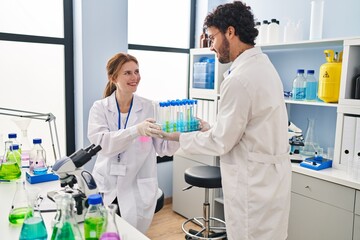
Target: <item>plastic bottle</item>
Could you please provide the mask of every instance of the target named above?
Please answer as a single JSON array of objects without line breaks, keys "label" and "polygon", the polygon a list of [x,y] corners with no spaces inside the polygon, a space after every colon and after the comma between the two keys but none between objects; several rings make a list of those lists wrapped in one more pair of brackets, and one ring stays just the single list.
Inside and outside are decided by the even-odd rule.
[{"label": "plastic bottle", "polygon": [[31,150],[30,154],[29,167],[30,173],[33,173],[34,167],[34,160],[36,159],[37,155],[37,151],[39,150],[43,150],[42,154],[43,153],[44,155],[42,157],[45,161],[46,164],[46,152],[44,148],[43,148],[41,144],[42,144],[42,139],[40,138],[36,138],[34,139],[33,140],[33,148]]},{"label": "plastic bottle", "polygon": [[279,43],[280,35],[279,36],[280,31],[280,27],[278,21],[275,19],[271,19],[271,22],[268,26],[267,43],[273,44],[278,43]]},{"label": "plastic bottle", "polygon": [[321,39],[322,37],[323,21],[324,5],[324,1],[322,0],[314,0],[312,1],[311,2],[311,11],[310,28],[310,32],[309,39],[312,40]]},{"label": "plastic bottle", "polygon": [[266,44],[267,42],[268,29],[269,23],[267,20],[264,20],[261,25],[259,29],[259,33],[258,38],[259,39],[258,43],[261,44]]},{"label": "plastic bottle", "polygon": [[303,100],[305,99],[306,89],[306,81],[304,75],[304,69],[298,69],[297,71],[297,75],[293,81],[293,83],[292,96],[294,100]]},{"label": "plastic bottle", "polygon": [[104,230],[104,224],[106,224],[106,217],[104,211],[100,208],[102,208],[102,198],[100,194],[93,194],[88,197],[89,208],[85,214],[84,227],[84,231],[85,239],[99,239]]},{"label": "plastic bottle", "polygon": [[103,232],[100,238],[100,240],[121,240],[121,239],[118,228],[117,227],[115,219],[115,215],[117,210],[117,205],[115,204],[111,204],[107,207],[106,212],[107,210],[107,218],[108,220]]},{"label": "plastic bottle", "polygon": [[314,75],[315,71],[313,70],[307,70],[306,83],[306,100],[310,101],[314,101],[317,99],[317,95],[318,89],[317,91],[318,86],[318,82]]}]

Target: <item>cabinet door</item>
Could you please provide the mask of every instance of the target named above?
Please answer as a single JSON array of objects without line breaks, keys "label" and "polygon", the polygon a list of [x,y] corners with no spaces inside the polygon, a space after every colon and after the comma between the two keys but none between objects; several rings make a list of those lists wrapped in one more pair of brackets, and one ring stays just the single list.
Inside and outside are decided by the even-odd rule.
[{"label": "cabinet door", "polygon": [[304,196],[296,193],[291,193],[291,206],[289,224],[289,233],[288,240],[318,240],[322,239],[331,240],[352,240],[353,220],[353,213],[342,209]]},{"label": "cabinet door", "polygon": [[182,191],[182,189],[190,185],[184,181],[184,173],[186,169],[190,167],[204,165],[198,162],[181,156],[175,155],[173,161],[173,199],[172,206],[174,211],[187,218],[202,216],[202,206],[205,199],[205,189],[201,188],[194,187],[186,191]]},{"label": "cabinet door", "polygon": [[354,233],[353,240],[360,240],[360,215],[355,215],[354,222]]}]

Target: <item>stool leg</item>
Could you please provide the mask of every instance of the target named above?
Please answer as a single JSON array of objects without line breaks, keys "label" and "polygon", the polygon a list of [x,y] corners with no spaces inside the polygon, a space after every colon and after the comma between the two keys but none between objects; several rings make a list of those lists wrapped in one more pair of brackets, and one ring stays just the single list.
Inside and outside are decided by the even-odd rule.
[{"label": "stool leg", "polygon": [[210,214],[209,194],[209,189],[207,188],[205,188],[205,201],[203,205],[203,213],[205,229],[204,233],[204,237],[209,237],[210,231],[209,232],[210,228],[209,222]]}]

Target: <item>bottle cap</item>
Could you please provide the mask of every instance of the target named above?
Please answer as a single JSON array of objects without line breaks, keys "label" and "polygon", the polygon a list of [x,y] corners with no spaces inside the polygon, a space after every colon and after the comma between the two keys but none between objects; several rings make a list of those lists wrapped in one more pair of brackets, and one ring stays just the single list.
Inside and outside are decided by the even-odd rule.
[{"label": "bottle cap", "polygon": [[304,69],[299,69],[298,68],[297,73],[304,73]]},{"label": "bottle cap", "polygon": [[18,150],[19,149],[19,145],[18,144],[14,144],[10,146],[10,150],[13,151],[14,150]]},{"label": "bottle cap", "polygon": [[17,134],[15,133],[9,133],[8,136],[9,140],[11,138],[17,138]]},{"label": "bottle cap", "polygon": [[33,140],[33,144],[41,144],[42,143],[42,139],[40,138],[36,138],[34,139]]},{"label": "bottle cap", "polygon": [[263,20],[263,24],[269,24],[268,20]]},{"label": "bottle cap", "polygon": [[89,195],[88,199],[88,203],[92,205],[99,204],[103,203],[102,202],[102,198],[100,194],[91,194],[93,195]]},{"label": "bottle cap", "polygon": [[314,74],[316,72],[313,70],[307,70],[307,74]]}]

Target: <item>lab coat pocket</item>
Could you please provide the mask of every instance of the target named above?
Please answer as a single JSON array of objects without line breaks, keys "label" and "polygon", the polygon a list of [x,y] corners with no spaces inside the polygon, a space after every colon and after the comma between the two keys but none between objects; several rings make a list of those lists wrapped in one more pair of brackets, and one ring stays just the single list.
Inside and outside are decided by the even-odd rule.
[{"label": "lab coat pocket", "polygon": [[150,207],[154,202],[155,197],[157,192],[157,182],[156,178],[145,178],[141,179],[137,179],[139,180],[137,181],[140,194],[142,200],[145,205],[145,207]]},{"label": "lab coat pocket", "polygon": [[221,173],[222,177],[222,186],[224,194],[225,195],[227,196],[228,200],[229,201],[230,201],[236,196],[236,192],[235,189],[237,189],[238,183],[238,172],[237,167],[236,165],[227,163],[222,161],[220,164]]}]

